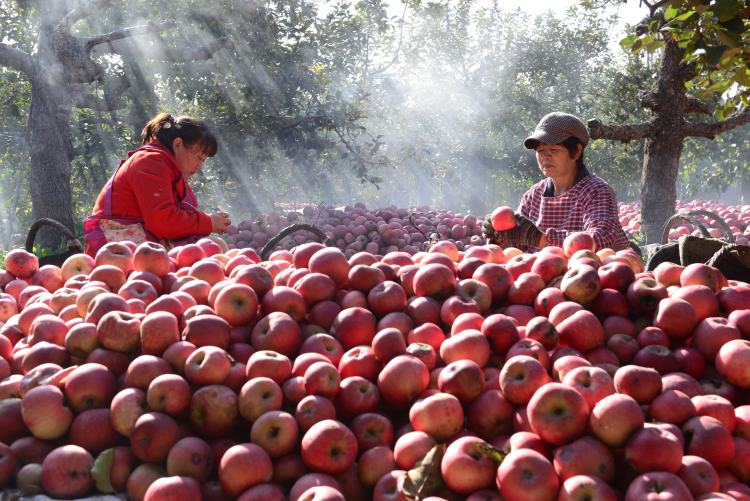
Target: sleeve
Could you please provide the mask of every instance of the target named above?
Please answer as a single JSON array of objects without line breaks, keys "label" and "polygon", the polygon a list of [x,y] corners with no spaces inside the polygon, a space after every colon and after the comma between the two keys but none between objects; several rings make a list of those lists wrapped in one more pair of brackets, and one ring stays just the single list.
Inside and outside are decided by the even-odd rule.
[{"label": "sleeve", "polygon": [[177,197],[168,171],[169,167],[155,155],[149,154],[138,160],[138,164],[131,174],[131,184],[145,222],[146,229],[152,232],[157,238],[176,239],[194,235],[210,234],[213,226],[209,215],[199,211],[186,211],[176,207]]},{"label": "sleeve", "polygon": [[[616,196],[609,184],[599,188],[587,202],[583,212],[583,231],[591,235],[596,246],[597,251],[606,248],[613,248],[617,233],[620,227],[616,203]],[[562,247],[565,238],[574,231],[560,230],[550,228],[545,233],[548,245]]]}]

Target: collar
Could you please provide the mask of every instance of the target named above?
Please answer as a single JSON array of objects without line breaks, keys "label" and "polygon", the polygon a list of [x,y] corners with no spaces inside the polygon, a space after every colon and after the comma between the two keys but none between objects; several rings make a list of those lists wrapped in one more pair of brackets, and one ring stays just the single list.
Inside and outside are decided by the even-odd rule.
[{"label": "collar", "polygon": [[[571,189],[582,180],[588,176],[592,174],[583,163],[578,172],[571,187]],[[545,197],[551,198],[554,197],[554,186],[553,182],[551,178],[547,178],[546,186],[543,195]]]}]

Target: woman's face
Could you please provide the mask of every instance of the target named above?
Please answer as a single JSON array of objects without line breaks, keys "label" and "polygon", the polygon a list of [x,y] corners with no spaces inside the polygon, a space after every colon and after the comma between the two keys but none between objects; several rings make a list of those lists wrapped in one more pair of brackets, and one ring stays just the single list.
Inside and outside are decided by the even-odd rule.
[{"label": "woman's face", "polygon": [[562,144],[549,144],[540,142],[535,150],[538,163],[541,170],[546,177],[557,178],[564,177],[576,171],[576,158],[571,158],[567,149]]},{"label": "woman's face", "polygon": [[188,146],[184,144],[181,138],[176,138],[173,143],[173,148],[178,166],[186,178],[189,178],[202,169],[202,165],[207,157],[200,144],[196,144]]}]

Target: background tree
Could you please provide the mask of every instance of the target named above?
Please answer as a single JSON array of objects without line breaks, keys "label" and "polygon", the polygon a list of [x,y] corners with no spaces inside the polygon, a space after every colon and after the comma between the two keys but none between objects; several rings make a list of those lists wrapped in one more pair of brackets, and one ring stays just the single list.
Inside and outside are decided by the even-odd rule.
[{"label": "background tree", "polygon": [[[741,0],[664,0],[656,2],[642,2],[649,10],[649,15],[636,29],[636,33],[626,38],[620,43],[633,52],[662,50],[658,72],[651,90],[640,90],[636,97],[641,107],[650,110],[650,120],[630,125],[604,125],[599,119],[588,122],[591,138],[627,141],[645,139],[643,166],[640,186],[641,216],[649,243],[660,242],[663,224],[675,211],[677,177],[685,138],[698,137],[712,139],[721,134],[750,122],[750,110],[747,105],[747,91],[750,81],[747,64],[750,45],[745,37],[750,11]],[[687,114],[713,114],[705,102],[712,100],[715,93],[723,96],[715,112],[716,121],[685,120]]]}]

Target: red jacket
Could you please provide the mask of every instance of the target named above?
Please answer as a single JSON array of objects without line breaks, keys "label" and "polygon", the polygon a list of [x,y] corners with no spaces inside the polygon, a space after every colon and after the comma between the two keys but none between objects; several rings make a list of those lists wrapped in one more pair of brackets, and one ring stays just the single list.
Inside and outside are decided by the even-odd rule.
[{"label": "red jacket", "polygon": [[[159,141],[153,141],[150,145],[158,147],[161,151],[147,151],[129,152],[129,157],[115,175],[112,192],[112,215],[127,217],[143,217],[145,221],[145,228],[160,239],[164,238],[172,240],[199,234],[210,234],[213,226],[210,216],[202,212],[182,210],[174,205],[183,200],[186,194],[185,188],[193,192],[183,181],[183,177],[175,158]],[[102,215],[106,191],[106,184],[98,196],[93,215]]]}]

